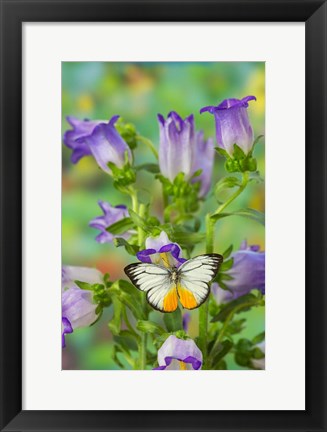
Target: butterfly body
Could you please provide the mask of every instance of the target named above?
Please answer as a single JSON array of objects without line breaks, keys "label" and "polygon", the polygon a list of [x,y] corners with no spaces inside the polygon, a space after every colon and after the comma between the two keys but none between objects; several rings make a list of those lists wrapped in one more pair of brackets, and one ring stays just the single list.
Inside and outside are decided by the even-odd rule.
[{"label": "butterfly body", "polygon": [[218,254],[206,254],[200,255],[185,262],[179,267],[167,267],[150,263],[137,263],[128,265],[124,270],[127,275],[135,286],[142,291],[147,292],[147,299],[152,307],[162,312],[172,312],[178,308],[178,299],[185,309],[193,309],[199,307],[207,298],[210,292],[210,288],[209,284],[216,275],[223,260],[222,256]]}]

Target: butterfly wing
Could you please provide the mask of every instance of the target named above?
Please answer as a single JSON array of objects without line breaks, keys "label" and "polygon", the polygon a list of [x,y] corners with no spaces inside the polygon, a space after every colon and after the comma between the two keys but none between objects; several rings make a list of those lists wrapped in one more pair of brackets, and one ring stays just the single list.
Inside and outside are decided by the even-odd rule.
[{"label": "butterfly wing", "polygon": [[193,309],[199,307],[207,298],[210,292],[209,284],[216,275],[218,271],[219,267],[223,260],[222,256],[218,254],[203,254],[205,255],[200,255],[187,261],[180,266],[178,271],[179,275],[179,282],[177,288],[179,298],[183,307],[187,309]]},{"label": "butterfly wing", "polygon": [[172,312],[177,309],[178,301],[178,297],[175,283],[172,283],[170,270],[164,267],[148,263],[137,263],[128,265],[124,270],[126,274],[137,288],[142,291],[146,292],[148,301],[152,307],[162,312]]}]

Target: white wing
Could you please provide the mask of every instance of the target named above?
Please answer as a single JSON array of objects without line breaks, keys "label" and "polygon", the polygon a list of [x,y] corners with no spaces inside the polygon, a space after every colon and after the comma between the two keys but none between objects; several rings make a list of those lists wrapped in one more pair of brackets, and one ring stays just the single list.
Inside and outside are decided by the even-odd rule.
[{"label": "white wing", "polygon": [[205,301],[208,296],[210,291],[209,284],[211,280],[215,277],[218,271],[219,267],[223,260],[222,256],[218,254],[206,254],[198,256],[187,261],[180,266],[178,270],[179,277],[178,294],[183,307],[189,309],[193,309],[201,305]]},{"label": "white wing", "polygon": [[163,312],[171,312],[177,308],[178,300],[176,288],[175,284],[172,283],[170,277],[171,273],[170,270],[164,267],[148,263],[137,263],[128,265],[124,270],[127,275],[135,286],[142,291],[147,292],[147,299],[151,306]]}]

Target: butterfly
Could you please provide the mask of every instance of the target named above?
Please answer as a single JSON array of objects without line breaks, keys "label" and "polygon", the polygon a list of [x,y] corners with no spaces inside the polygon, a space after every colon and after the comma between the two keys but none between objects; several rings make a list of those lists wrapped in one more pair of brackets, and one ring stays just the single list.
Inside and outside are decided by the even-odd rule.
[{"label": "butterfly", "polygon": [[154,308],[162,312],[172,312],[176,310],[178,306],[178,299],[184,308],[189,309],[195,309],[205,302],[210,292],[209,284],[216,275],[223,260],[222,256],[218,254],[203,254],[188,260],[179,267],[167,267],[150,263],[134,263],[126,266],[124,270],[126,274],[137,288],[142,291],[146,292],[149,304]]}]

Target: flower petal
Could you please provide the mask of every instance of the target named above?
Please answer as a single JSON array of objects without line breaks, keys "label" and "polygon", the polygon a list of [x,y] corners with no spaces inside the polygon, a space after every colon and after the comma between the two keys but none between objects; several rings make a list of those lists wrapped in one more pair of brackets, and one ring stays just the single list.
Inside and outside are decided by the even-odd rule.
[{"label": "flower petal", "polygon": [[158,353],[158,362],[159,366],[169,366],[174,359],[182,362],[190,364],[192,368],[196,370],[201,368],[202,364],[202,353],[196,345],[194,341],[190,339],[184,340],[180,339],[173,335],[170,335],[166,340],[159,350]]}]

